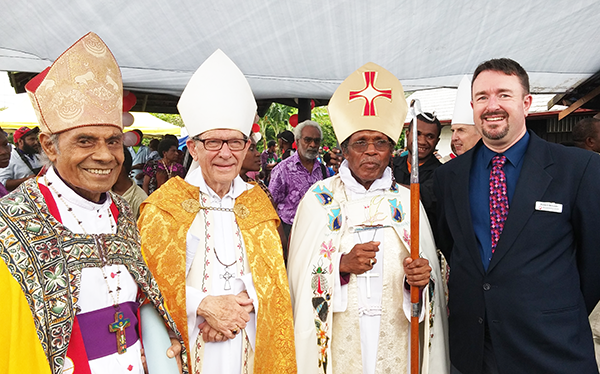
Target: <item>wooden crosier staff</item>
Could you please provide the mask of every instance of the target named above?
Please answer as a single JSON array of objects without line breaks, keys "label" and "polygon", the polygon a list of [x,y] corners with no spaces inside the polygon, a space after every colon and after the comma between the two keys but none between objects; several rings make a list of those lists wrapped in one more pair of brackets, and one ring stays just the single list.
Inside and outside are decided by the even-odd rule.
[{"label": "wooden crosier staff", "polygon": [[[416,99],[411,101],[410,110],[413,117],[411,134],[412,138],[411,171],[410,183],[411,231],[410,241],[411,249],[411,257],[413,261],[419,258],[419,226],[420,196],[419,173],[418,140],[417,119],[417,115],[421,113],[420,101]],[[411,357],[410,361],[411,365],[411,374],[419,374],[419,320],[420,302],[419,304],[420,292],[419,287],[411,286],[410,289],[412,312],[411,317]]]}]

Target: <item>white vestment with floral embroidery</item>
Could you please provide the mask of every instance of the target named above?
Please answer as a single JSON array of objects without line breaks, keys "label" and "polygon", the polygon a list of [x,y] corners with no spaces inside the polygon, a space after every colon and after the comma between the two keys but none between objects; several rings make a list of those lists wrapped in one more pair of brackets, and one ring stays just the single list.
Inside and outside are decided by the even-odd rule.
[{"label": "white vestment with floral embroidery", "polygon": [[[192,358],[192,369],[194,373],[210,373],[239,374],[251,369],[256,332],[256,312],[259,306],[241,234],[232,211],[225,211],[200,209],[187,234],[186,251],[186,298],[188,321],[189,342],[196,342],[190,349]],[[209,295],[216,296],[237,294],[246,290],[250,298],[254,300],[254,311],[250,313],[250,320],[243,331],[233,339],[222,342],[204,343],[199,335],[201,330],[197,326],[204,322],[204,318],[197,316],[196,312],[203,299]],[[237,197],[254,186],[246,183],[238,177],[234,179],[230,190],[222,199],[206,185],[200,167],[188,174],[185,181],[200,188],[200,197],[202,206],[232,209]],[[250,352],[245,352],[244,345],[249,346]],[[232,277],[224,276],[227,271]],[[200,356],[197,363],[195,359],[196,355]],[[227,267],[222,264],[231,265]]]},{"label": "white vestment with floral embroidery", "polygon": [[[410,194],[408,189],[396,185],[392,188],[391,170],[387,168],[382,177],[373,183],[368,191],[355,181],[344,161],[339,175],[313,185],[299,206],[293,229],[288,262],[288,273],[294,311],[298,372],[325,373],[366,373],[403,372],[409,368],[408,349],[410,322],[410,302],[404,289],[402,260],[409,255],[410,241]],[[421,206],[420,244],[421,256],[428,259],[433,269],[431,285],[423,291],[425,306],[422,310],[426,321],[423,325],[426,347],[423,353],[421,373],[447,373],[449,368],[446,327],[447,323],[446,308],[441,277],[432,234],[424,212]],[[368,277],[351,275],[349,283],[341,286],[339,274],[339,262],[342,254],[350,251],[355,244],[380,241],[377,262]]]}]

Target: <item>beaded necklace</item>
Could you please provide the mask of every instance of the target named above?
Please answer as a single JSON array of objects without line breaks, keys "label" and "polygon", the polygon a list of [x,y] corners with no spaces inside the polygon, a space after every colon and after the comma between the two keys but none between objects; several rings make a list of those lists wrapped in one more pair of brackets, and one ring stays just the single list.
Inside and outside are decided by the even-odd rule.
[{"label": "beaded necklace", "polygon": [[[104,246],[99,235],[92,234],[88,234],[83,225],[81,220],[76,216],[72,208],[55,188],[52,182],[48,182],[46,175],[44,175],[44,182],[62,202],[81,228],[86,236],[91,236],[94,240],[97,253],[102,265],[100,268],[110,296],[113,301],[113,306],[115,310],[114,321],[108,324],[109,332],[116,332],[117,350],[119,354],[125,353],[127,349],[125,330],[126,327],[130,326],[130,319],[124,317],[124,313],[120,310],[119,299],[121,288],[120,286],[121,272],[120,268],[116,273],[117,281],[117,286],[114,294],[108,282],[108,278],[104,269],[107,264],[106,254],[102,249]],[[110,208],[107,208],[108,216],[111,227],[111,234],[115,231],[114,219]]]}]

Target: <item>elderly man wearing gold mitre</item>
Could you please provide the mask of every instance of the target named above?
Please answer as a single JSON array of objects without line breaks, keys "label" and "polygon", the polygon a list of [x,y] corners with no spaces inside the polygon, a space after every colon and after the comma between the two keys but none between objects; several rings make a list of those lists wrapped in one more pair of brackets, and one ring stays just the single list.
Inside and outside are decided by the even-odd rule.
[{"label": "elderly man wearing gold mitre", "polygon": [[422,286],[421,333],[422,351],[420,373],[441,374],[448,372],[448,352],[446,348],[446,314],[442,283],[433,237],[422,205],[420,205],[420,259],[410,260],[410,191],[393,181],[389,163],[394,146],[401,133],[407,109],[402,85],[390,72],[373,63],[367,63],[349,76],[337,89],[331,99],[328,108],[333,127],[345,158],[339,169],[339,174],[313,185],[300,203],[292,231],[288,265],[288,271],[294,311],[296,347],[299,373],[407,373],[409,365],[410,306],[409,285]]},{"label": "elderly man wearing gold mitre", "polygon": [[123,160],[122,129],[122,101],[123,91],[120,70],[110,50],[96,34],[90,32],[65,51],[50,67],[32,79],[26,86],[38,118],[41,130],[40,141],[51,165],[0,201],[0,286],[2,293],[0,348],[0,373],[144,373],[138,329],[138,312],[140,304],[148,299],[163,317],[166,324],[175,330],[175,324],[165,309],[158,287],[141,255],[139,236],[129,204],[110,191],[119,174]]},{"label": "elderly man wearing gold mitre", "polygon": [[250,143],[249,138],[256,110],[256,103],[250,87],[241,71],[222,51],[217,50],[195,72],[181,96],[178,108],[190,137],[186,142],[194,161],[186,178],[172,178],[148,198],[142,205],[138,224],[142,237],[142,250],[165,298],[167,306],[191,348],[190,369],[193,373],[225,373],[229,374],[252,373],[296,373],[292,314],[287,281],[277,228],[279,221],[269,199],[260,187],[244,182],[238,175]]}]

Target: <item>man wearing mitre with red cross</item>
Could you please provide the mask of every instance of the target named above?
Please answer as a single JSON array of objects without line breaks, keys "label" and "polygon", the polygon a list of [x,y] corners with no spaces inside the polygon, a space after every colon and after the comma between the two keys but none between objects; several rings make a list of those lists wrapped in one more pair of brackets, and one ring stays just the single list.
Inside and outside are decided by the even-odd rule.
[{"label": "man wearing mitre with red cross", "polygon": [[339,169],[339,174],[313,185],[300,203],[292,231],[288,263],[288,273],[294,311],[296,348],[299,373],[407,373],[409,368],[410,300],[409,285],[421,287],[421,373],[439,374],[448,373],[447,324],[446,307],[436,249],[424,209],[420,203],[420,259],[410,260],[410,191],[394,182],[389,164],[394,145],[400,136],[407,111],[407,105],[401,83],[390,72],[373,63],[368,63],[350,75],[337,89],[331,99],[328,108],[333,127],[345,158]]},{"label": "man wearing mitre with red cross", "polygon": [[187,146],[194,160],[185,180],[178,177],[169,179],[142,204],[138,224],[142,237],[142,250],[165,298],[167,306],[190,348],[190,369],[191,373],[224,374],[260,373],[267,374],[296,373],[292,313],[280,239],[277,230],[279,220],[269,198],[260,187],[244,182],[238,175],[251,142],[249,138],[257,107],[251,88],[240,69],[221,50],[217,50],[197,69],[181,95],[178,108],[189,135]]},{"label": "man wearing mitre with red cross", "polygon": [[76,42],[47,69],[32,79],[26,86],[39,121],[41,145],[51,164],[0,201],[0,286],[3,306],[0,310],[0,320],[4,321],[0,336],[0,373],[90,373],[95,374],[144,373],[141,354],[138,319],[140,304],[147,300],[156,308],[166,324],[174,331],[173,336],[180,336],[162,301],[162,296],[141,254],[139,236],[130,207],[123,199],[109,191],[118,177],[123,162],[122,125],[123,90],[120,69],[110,50],[96,34],[89,33]]}]

